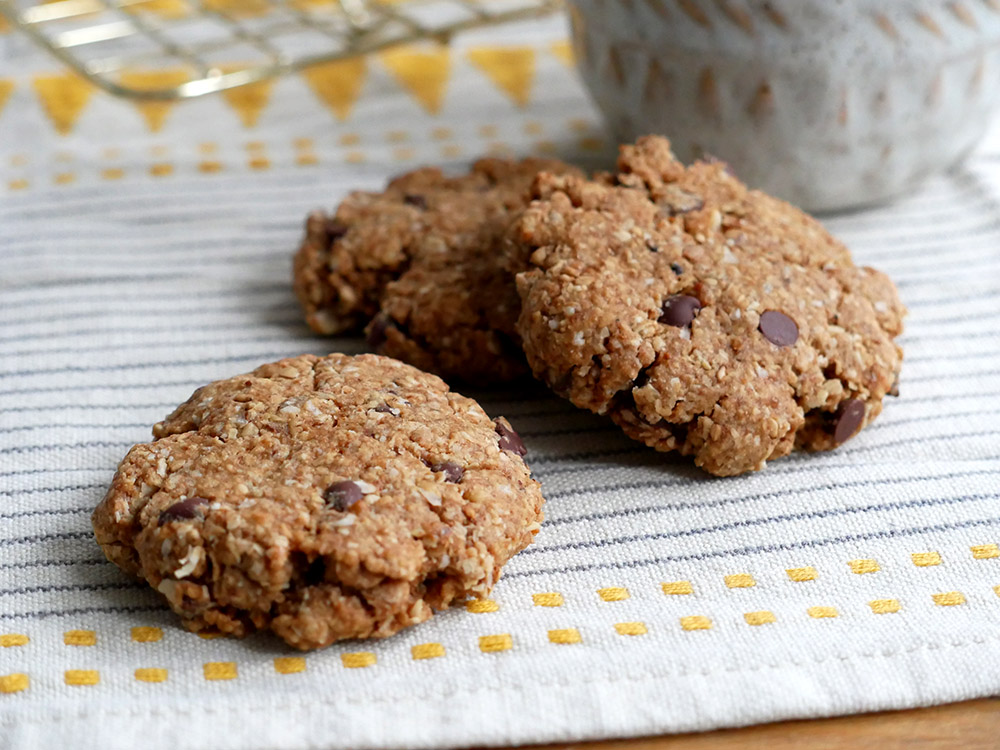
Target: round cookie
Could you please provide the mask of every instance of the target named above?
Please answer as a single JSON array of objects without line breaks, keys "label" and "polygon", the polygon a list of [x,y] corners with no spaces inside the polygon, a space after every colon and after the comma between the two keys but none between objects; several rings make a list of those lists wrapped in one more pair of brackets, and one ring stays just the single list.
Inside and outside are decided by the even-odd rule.
[{"label": "round cookie", "polygon": [[476,402],[451,391],[441,379],[382,356],[333,354],[323,358],[307,355],[262,366],[251,373],[206,385],[153,429],[155,441],[133,447],[122,461],[107,494],[92,516],[96,536],[109,561],[149,582],[194,631],[209,627],[240,637],[256,629],[271,629],[295,648],[318,648],[345,638],[386,637],[462,599],[487,596],[507,560],[530,543],[542,519],[543,499],[523,460],[524,446],[505,419],[491,420]]},{"label": "round cookie", "polygon": [[467,174],[451,178],[430,167],[395,178],[381,194],[354,192],[341,204],[333,218],[317,212],[308,218],[305,238],[294,260],[294,286],[311,328],[326,335],[367,328],[369,342],[377,352],[403,360],[429,371],[475,383],[503,382],[528,373],[515,331],[519,302],[511,275],[504,269],[498,249],[502,235],[514,215],[526,206],[531,182],[541,169],[562,174],[576,171],[555,160],[529,159],[519,162],[483,158]]},{"label": "round cookie", "polygon": [[876,269],[855,267],[847,249],[811,218],[790,205],[747,188],[718,163],[696,163],[688,169],[674,159],[666,138],[646,137],[621,150],[617,173],[590,181],[571,176],[540,175],[534,188],[536,199],[511,228],[506,248],[523,306],[517,326],[533,373],[578,406],[609,415],[629,436],[662,451],[678,450],[715,475],[733,475],[762,468],[766,461],[788,454],[794,446],[825,451],[845,441],[880,413],[882,398],[894,389],[903,354],[893,339],[901,332],[904,309],[890,280]]}]

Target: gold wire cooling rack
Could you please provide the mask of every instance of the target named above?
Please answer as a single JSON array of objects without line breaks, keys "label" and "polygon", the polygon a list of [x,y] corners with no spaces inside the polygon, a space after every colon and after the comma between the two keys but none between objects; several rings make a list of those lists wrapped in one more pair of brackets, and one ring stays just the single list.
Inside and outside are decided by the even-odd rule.
[{"label": "gold wire cooling rack", "polygon": [[[458,33],[480,27],[544,16],[558,9],[562,0],[201,0],[62,0],[40,4],[15,0],[0,0],[0,15],[83,76],[113,94],[138,99],[167,100],[189,98],[250,84],[315,65],[360,56],[394,45],[427,40],[445,43]],[[168,86],[129,83],[126,70],[175,69],[186,71]]]}]

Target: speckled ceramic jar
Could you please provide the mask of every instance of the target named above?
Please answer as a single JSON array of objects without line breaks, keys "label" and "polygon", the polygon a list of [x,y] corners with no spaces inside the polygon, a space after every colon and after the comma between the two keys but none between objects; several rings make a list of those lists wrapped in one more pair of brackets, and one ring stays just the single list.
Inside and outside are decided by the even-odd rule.
[{"label": "speckled ceramic jar", "polygon": [[648,132],[669,135],[680,158],[687,160],[708,153],[728,161],[743,180],[811,210],[838,210],[871,204],[908,192],[923,179],[960,161],[982,137],[1000,94],[1000,0],[570,0],[570,13],[579,70],[616,135],[623,141]]}]

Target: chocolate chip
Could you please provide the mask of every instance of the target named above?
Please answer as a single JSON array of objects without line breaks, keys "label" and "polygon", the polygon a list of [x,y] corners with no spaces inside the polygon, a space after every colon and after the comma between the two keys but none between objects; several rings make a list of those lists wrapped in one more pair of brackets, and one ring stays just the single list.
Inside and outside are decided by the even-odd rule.
[{"label": "chocolate chip", "polygon": [[679,276],[683,274],[683,269],[681,265],[673,261],[670,265],[671,270],[675,275]]},{"label": "chocolate chip", "polygon": [[647,247],[650,251],[655,253],[659,252],[659,248],[656,244],[651,241],[647,241]]},{"label": "chocolate chip", "polygon": [[662,307],[662,313],[657,321],[675,327],[684,328],[691,323],[701,308],[701,303],[696,297],[685,295],[672,295],[665,300]]},{"label": "chocolate chip", "polygon": [[798,339],[798,329],[796,323],[787,315],[779,311],[769,310],[761,314],[759,322],[759,329],[766,339],[777,346],[781,347],[792,346]]},{"label": "chocolate chip", "polygon": [[314,586],[324,582],[326,573],[326,563],[324,558],[321,556],[314,559],[305,570],[303,575],[304,583],[308,586]]},{"label": "chocolate chip", "polygon": [[335,242],[348,233],[349,227],[345,224],[336,219],[331,218],[326,221],[325,226],[328,242],[331,244]]},{"label": "chocolate chip", "polygon": [[899,390],[899,375],[897,374],[892,385],[888,391],[888,395],[894,397],[898,397],[900,393]]},{"label": "chocolate chip", "polygon": [[404,203],[415,207],[422,210],[427,209],[427,202],[424,196],[416,194],[406,194],[403,198]]},{"label": "chocolate chip", "polygon": [[394,409],[387,404],[383,403],[373,408],[374,412],[395,414]]},{"label": "chocolate chip", "polygon": [[350,508],[362,499],[363,493],[360,487],[355,482],[346,480],[332,484],[324,491],[323,496],[329,507],[339,511],[344,511]]},{"label": "chocolate chip", "polygon": [[498,418],[494,420],[495,430],[499,437],[499,447],[503,450],[507,450],[522,456],[526,455],[527,450],[523,442],[518,434],[504,422]]},{"label": "chocolate chip", "polygon": [[845,442],[856,434],[860,428],[865,416],[865,403],[858,399],[848,399],[840,404],[835,415],[834,440],[835,444],[839,445]]},{"label": "chocolate chip", "polygon": [[444,473],[446,481],[456,483],[460,483],[464,475],[464,469],[456,463],[450,461],[446,461],[441,463],[435,463],[430,466],[431,471]]},{"label": "chocolate chip", "polygon": [[378,350],[387,340],[386,332],[393,325],[391,319],[383,313],[378,313],[372,320],[367,329],[366,336],[368,344],[374,349]]},{"label": "chocolate chip", "polygon": [[197,508],[203,505],[210,503],[208,499],[196,496],[175,503],[164,510],[160,513],[157,526],[161,526],[169,522],[179,520],[189,520],[197,517]]}]

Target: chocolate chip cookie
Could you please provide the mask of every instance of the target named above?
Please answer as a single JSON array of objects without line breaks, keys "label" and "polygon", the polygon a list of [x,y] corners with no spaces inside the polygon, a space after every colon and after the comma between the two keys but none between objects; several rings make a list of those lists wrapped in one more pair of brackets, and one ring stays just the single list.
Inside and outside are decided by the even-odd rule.
[{"label": "chocolate chip cookie", "polygon": [[439,378],[383,356],[334,354],[321,358],[309,355],[265,365],[251,373],[206,385],[153,429],[155,441],[133,447],[122,461],[107,494],[92,516],[96,536],[109,561],[149,582],[194,631],[209,628],[240,637],[256,629],[270,629],[297,649],[319,648],[344,638],[386,637],[461,599],[487,596],[508,559],[531,542],[542,519],[542,497],[523,460],[525,447],[506,419],[491,420],[475,401],[453,392]]},{"label": "chocolate chip cookie", "polygon": [[578,406],[609,416],[630,436],[662,451],[678,450],[715,475],[733,475],[760,468],[798,446],[812,450],[832,450],[880,414],[883,397],[894,388],[903,353],[895,343],[905,311],[889,278],[872,268],[856,268],[847,249],[814,220],[792,206],[746,187],[720,163],[697,163],[687,169],[675,159],[665,138],[647,137],[621,149],[617,173],[587,181],[576,176],[540,175],[533,189],[536,199],[511,228],[506,248],[523,306],[517,325],[533,373]]},{"label": "chocolate chip cookie", "polygon": [[451,178],[430,167],[395,178],[381,194],[354,192],[341,204],[333,217],[316,212],[307,219],[305,238],[294,260],[294,286],[310,327],[323,334],[335,334],[367,328],[369,342],[377,352],[399,358],[425,370],[479,384],[511,380],[528,372],[514,331],[520,303],[511,276],[499,261],[498,244],[511,218],[527,204],[529,187],[537,172],[576,173],[571,167],[553,160],[529,159],[517,162],[486,158],[475,163],[470,173]]}]

